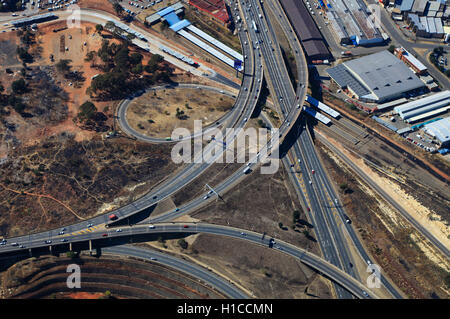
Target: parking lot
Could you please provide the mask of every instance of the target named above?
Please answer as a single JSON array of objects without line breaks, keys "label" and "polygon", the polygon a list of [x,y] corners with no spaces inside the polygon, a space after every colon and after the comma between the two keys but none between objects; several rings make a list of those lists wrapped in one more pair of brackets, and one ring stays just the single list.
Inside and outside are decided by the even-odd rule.
[{"label": "parking lot", "polygon": [[143,10],[148,9],[164,1],[162,0],[153,1],[147,0],[128,1],[124,0],[126,1],[119,1],[119,4],[123,7],[126,12],[134,16],[142,12]]}]

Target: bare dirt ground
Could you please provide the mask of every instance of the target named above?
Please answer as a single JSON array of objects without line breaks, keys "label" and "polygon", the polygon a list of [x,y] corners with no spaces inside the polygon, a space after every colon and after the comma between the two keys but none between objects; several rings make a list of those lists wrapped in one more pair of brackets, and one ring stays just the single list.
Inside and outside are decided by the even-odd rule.
[{"label": "bare dirt ground", "polygon": [[[175,128],[185,128],[193,132],[194,128],[194,120],[201,120],[203,127],[213,123],[231,109],[234,103],[234,99],[225,95],[207,90],[192,88],[177,88],[175,89],[156,90],[153,92],[149,92],[137,98],[130,103],[127,113],[127,119],[131,126],[139,132],[148,136],[164,138],[171,135]],[[177,109],[180,109],[184,114],[177,117]]]},{"label": "bare dirt ground", "polygon": [[[425,169],[420,166],[400,152],[374,136],[368,136],[355,145],[336,135],[329,129],[325,129],[321,124],[318,129],[332,143],[356,162],[360,163],[360,168],[364,170],[379,186],[388,191],[391,196],[420,223],[444,243],[450,244],[449,238],[450,234],[449,224],[450,218],[449,211],[450,201],[448,184],[438,179]],[[368,161],[361,160],[359,156],[364,158]]]},{"label": "bare dirt ground", "polygon": [[[376,262],[392,281],[410,298],[448,298],[450,294],[449,279],[449,262],[444,258],[432,247],[426,244],[424,240],[420,238],[415,229],[395,212],[391,208],[352,173],[338,158],[316,141],[320,155],[331,177],[340,191],[340,196],[346,211],[352,221],[354,228],[358,231],[361,238]],[[344,190],[338,187],[345,183],[348,189]],[[364,163],[360,162],[361,168],[366,169]],[[404,201],[408,201],[408,198],[400,198]],[[393,193],[393,197],[400,195]]]},{"label": "bare dirt ground", "polygon": [[105,11],[111,14],[116,15],[115,11],[113,7],[112,2],[105,0],[80,0],[76,3],[80,8],[95,9]]},{"label": "bare dirt ground", "polygon": [[95,215],[99,211],[105,211],[127,203],[148,192],[150,188],[174,171],[176,167],[170,159],[170,148],[162,145],[151,145],[123,139],[112,139],[108,140],[94,139],[90,141],[78,142],[66,134],[44,140],[38,145],[25,148],[19,148],[10,154],[10,159],[0,167],[0,232],[3,236],[8,237],[39,231],[66,224]]},{"label": "bare dirt ground", "polygon": [[325,103],[332,106],[356,123],[371,130],[371,132],[376,134],[383,139],[403,152],[410,154],[422,162],[425,168],[435,175],[440,176],[440,179],[447,182],[450,182],[450,176],[449,171],[450,167],[448,162],[437,154],[431,154],[423,150],[416,147],[412,147],[408,142],[397,134],[381,126],[372,119],[365,113],[361,111],[351,109],[348,103],[338,100],[325,91],[323,97]]},{"label": "bare dirt ground", "polygon": [[[193,261],[230,281],[254,298],[281,298],[286,299],[290,298],[301,299],[331,298],[330,289],[330,281],[318,275],[315,271],[304,265],[299,261],[291,257],[275,251],[239,240],[206,234],[198,234],[186,238],[188,249],[181,248],[177,240],[165,240],[149,243],[153,247],[176,254]],[[192,218],[184,217],[183,219],[192,221]]]},{"label": "bare dirt ground", "polygon": [[[0,273],[0,298],[39,298],[62,299],[102,299],[106,297],[106,290],[110,291],[110,298],[186,298],[190,299],[219,298],[224,297],[221,293],[199,281],[191,276],[160,264],[133,258],[115,257],[108,255],[97,258],[83,254],[79,257],[71,258],[63,256],[45,256],[29,258],[19,262]],[[66,286],[67,274],[66,270],[68,265],[75,263],[80,266],[82,275],[82,287],[75,292]]]}]

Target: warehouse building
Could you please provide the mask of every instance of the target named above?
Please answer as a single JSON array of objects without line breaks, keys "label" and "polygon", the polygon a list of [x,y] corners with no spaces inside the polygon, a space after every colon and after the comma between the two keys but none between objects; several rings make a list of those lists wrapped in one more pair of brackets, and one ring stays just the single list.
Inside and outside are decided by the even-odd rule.
[{"label": "warehouse building", "polygon": [[446,117],[446,118],[425,125],[423,131],[432,137],[439,143],[441,147],[450,147],[450,117]]},{"label": "warehouse building", "polygon": [[425,85],[413,72],[410,68],[388,51],[384,50],[361,58],[345,62],[327,70],[328,74],[341,88],[362,101],[369,102],[382,103],[403,97],[405,93],[424,89]]},{"label": "warehouse building", "polygon": [[12,25],[16,27],[20,27],[29,25],[37,23],[45,22],[57,19],[59,17],[52,13],[44,13],[46,14],[37,15],[30,17],[25,18],[12,21],[11,20],[11,25]]},{"label": "warehouse building", "polygon": [[368,13],[369,11],[363,1],[353,0],[327,0],[328,11],[327,16],[331,25],[340,41],[341,44],[367,45],[374,44],[380,44],[384,42],[382,31],[376,27]]},{"label": "warehouse building", "polygon": [[416,74],[425,74],[427,70],[427,67],[411,54],[405,49],[402,47],[400,48],[395,48],[394,52],[395,56],[401,60],[412,69],[413,69]]},{"label": "warehouse building", "polygon": [[290,0],[280,0],[282,6],[288,17],[302,45],[308,60],[332,60],[333,57],[328,48],[326,42],[303,2],[304,1]]},{"label": "warehouse building", "polygon": [[417,100],[395,107],[394,110],[405,122],[411,123],[426,119],[447,111],[450,109],[450,91],[446,91],[440,92],[424,98]]},{"label": "warehouse building", "polygon": [[416,35],[420,37],[428,37],[441,38],[445,35],[444,29],[441,18],[435,17],[431,17],[423,16],[419,17],[418,15],[412,13],[408,13],[406,21]]}]

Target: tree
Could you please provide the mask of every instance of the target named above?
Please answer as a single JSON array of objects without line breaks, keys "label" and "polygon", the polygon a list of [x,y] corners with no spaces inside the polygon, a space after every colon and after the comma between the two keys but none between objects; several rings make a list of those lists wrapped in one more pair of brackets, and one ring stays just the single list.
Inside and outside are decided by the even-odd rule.
[{"label": "tree", "polygon": [[140,64],[143,58],[142,54],[135,52],[130,55],[130,59],[129,60],[132,65],[136,65]]},{"label": "tree", "polygon": [[297,210],[296,209],[293,213],[293,222],[295,225],[296,221],[300,218],[300,212]]},{"label": "tree", "polygon": [[96,30],[100,35],[103,30],[103,26],[101,24],[97,24],[95,27]]},{"label": "tree", "polygon": [[178,245],[183,249],[187,249],[188,247],[188,243],[183,239],[179,239],[178,241]]},{"label": "tree", "polygon": [[143,68],[142,64],[138,63],[140,64],[138,64],[131,69],[131,72],[134,74],[141,74],[143,72]]},{"label": "tree", "polygon": [[15,94],[21,94],[26,92],[27,86],[25,81],[22,77],[21,79],[14,81],[11,86],[12,90]]},{"label": "tree", "polygon": [[27,49],[22,47],[18,47],[16,51],[20,59],[24,62],[29,63],[33,61],[33,59],[32,55],[28,53]]},{"label": "tree", "polygon": [[86,120],[91,119],[94,117],[97,112],[97,108],[96,107],[92,102],[87,101],[81,105],[80,108],[80,112],[78,113],[78,117],[82,120]]},{"label": "tree", "polygon": [[72,60],[68,59],[61,59],[56,65],[56,69],[60,72],[64,74],[64,75],[70,72],[71,68],[70,62],[72,62]]},{"label": "tree", "polygon": [[123,12],[123,7],[117,2],[116,1],[113,5],[113,7],[115,11],[118,16],[121,16]]},{"label": "tree", "polygon": [[390,45],[388,49],[389,52],[394,53],[395,47],[395,45]]}]

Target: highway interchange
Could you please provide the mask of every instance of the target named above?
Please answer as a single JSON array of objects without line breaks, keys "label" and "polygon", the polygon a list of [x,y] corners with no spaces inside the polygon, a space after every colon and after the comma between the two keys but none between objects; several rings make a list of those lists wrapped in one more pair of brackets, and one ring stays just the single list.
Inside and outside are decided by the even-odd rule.
[{"label": "highway interchange", "polygon": [[[242,85],[232,111],[222,119],[217,127],[233,127],[242,129],[255,110],[261,88],[264,73],[275,105],[279,108],[280,118],[284,118],[280,131],[280,140],[293,139],[292,146],[282,160],[296,189],[310,221],[315,227],[315,231],[324,259],[315,256],[297,247],[278,241],[275,248],[301,260],[333,280],[337,298],[352,298],[352,294],[359,298],[378,298],[375,294],[359,282],[364,282],[366,278],[360,278],[351,265],[355,263],[346,245],[353,244],[364,262],[370,259],[353,228],[344,222],[344,209],[338,202],[336,193],[316,153],[313,142],[303,118],[299,115],[305,98],[308,79],[308,70],[301,46],[280,6],[277,1],[267,1],[262,4],[257,0],[240,2],[230,1],[233,14],[240,12],[244,23],[239,29],[238,35],[242,44],[245,59]],[[122,232],[118,233],[112,228],[102,228],[109,223],[108,215],[113,214],[117,215],[119,220],[124,220],[149,207],[153,207],[159,202],[172,195],[199,176],[212,164],[212,160],[188,164],[149,193],[129,204],[113,211],[76,224],[66,226],[64,239],[68,242],[59,242],[59,229],[8,239],[8,243],[16,242],[21,243],[27,248],[42,247],[73,242],[102,239],[105,230],[109,237],[139,235],[150,231],[149,225],[141,224],[123,228]],[[261,234],[216,225],[196,224],[187,229],[178,224],[164,224],[180,216],[196,210],[215,199],[207,192],[174,210],[148,219],[164,232],[193,233],[208,233],[233,237],[269,247],[269,239],[262,239]],[[276,16],[295,54],[296,63],[298,67],[298,86],[294,89],[286,69],[275,33],[270,21],[264,13],[263,6],[269,6]],[[248,166],[255,170],[261,162],[261,158],[253,158],[219,184],[213,187],[221,195],[252,174],[246,174],[242,171]],[[126,130],[125,108],[119,108],[118,117],[120,126],[128,134],[149,142],[167,142],[166,140],[137,136],[133,130]],[[394,298],[402,298],[401,294],[382,275],[382,283]],[[1,248],[0,252],[21,251],[17,246],[8,246]],[[87,228],[87,225],[94,230],[88,233],[72,235]],[[251,26],[251,20],[255,20],[260,28],[258,33]],[[124,248],[109,247],[108,250],[124,253]],[[230,297],[238,297],[238,292],[227,291]],[[351,244],[346,241],[344,232],[350,236]],[[216,158],[222,155],[223,150],[212,157]],[[299,167],[301,175],[297,175],[295,167]],[[198,274],[207,282],[212,280]],[[209,143],[207,148],[214,148],[213,143]],[[44,244],[49,240],[53,240],[52,244]],[[234,11],[237,6],[240,10]]]}]

